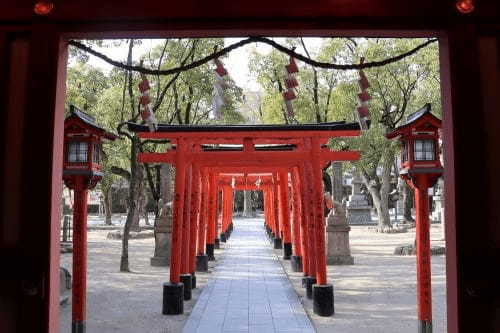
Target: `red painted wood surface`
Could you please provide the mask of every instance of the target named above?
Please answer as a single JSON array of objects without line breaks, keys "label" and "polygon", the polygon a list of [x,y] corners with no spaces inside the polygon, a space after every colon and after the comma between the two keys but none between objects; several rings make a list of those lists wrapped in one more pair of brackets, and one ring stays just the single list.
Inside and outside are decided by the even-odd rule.
[{"label": "red painted wood surface", "polygon": [[207,236],[206,243],[214,245],[216,236],[217,210],[217,205],[216,196],[217,194],[216,175],[212,172],[209,177],[210,183],[209,182],[208,202],[209,210],[207,226]]},{"label": "red painted wood surface", "polygon": [[292,193],[293,203],[292,208],[293,216],[292,220],[293,230],[293,254],[296,256],[302,256],[301,231],[302,218],[301,205],[301,196],[298,176],[298,172],[297,168],[294,168],[291,173]]},{"label": "red painted wood surface", "polygon": [[208,221],[208,193],[209,189],[208,180],[208,174],[207,170],[201,170],[201,193],[200,214],[198,228],[198,237],[197,254],[201,255],[205,254],[206,248],[205,244],[206,240],[207,229]]},{"label": "red painted wood surface", "polygon": [[416,241],[417,245],[416,249],[417,269],[417,297],[418,319],[422,321],[432,322],[432,298],[431,275],[430,235],[429,210],[428,182],[427,175],[419,175],[414,187],[415,191],[416,215]]},{"label": "red painted wood surface", "polygon": [[[184,209],[184,203],[186,171],[186,162],[184,154],[178,154],[175,166],[176,166],[176,170],[175,185],[173,221],[172,226],[171,258],[170,263],[170,283],[179,283],[180,281],[181,266],[182,238],[183,215]],[[177,149],[181,152],[187,149],[186,144],[183,140],[179,140]]]},{"label": "red painted wood surface", "polygon": [[186,274],[190,273],[189,259],[190,247],[190,241],[191,213],[192,215],[191,206],[192,177],[192,164],[188,163],[186,167],[185,183],[184,204],[184,208],[182,222],[182,232],[181,255],[181,274]]},{"label": "red painted wood surface", "polygon": [[200,175],[199,168],[194,164],[192,175],[193,179],[192,180],[191,213],[190,235],[189,250],[189,269],[191,274],[195,272],[196,264],[195,257],[197,253],[197,243],[198,229],[200,217],[201,196],[200,187]]},{"label": "red painted wood surface", "polygon": [[318,140],[314,136],[311,140],[312,148],[311,159],[312,157],[311,163],[307,163],[311,169],[312,182],[313,186],[313,198],[315,234],[315,239],[316,271],[317,285],[323,285],[327,283],[326,270],[325,236],[324,198],[323,191],[323,186],[320,157],[320,148]]},{"label": "red painted wood surface", "polygon": [[283,243],[291,243],[292,241],[291,237],[290,216],[289,188],[288,183],[288,172],[281,171],[278,175],[279,179],[279,184],[278,188],[279,192],[280,216],[281,224],[283,228]]},{"label": "red painted wood surface", "polygon": [[84,177],[80,176],[75,178],[74,189],[73,222],[73,258],[72,297],[72,322],[85,322],[86,318],[86,297],[87,263],[87,205],[88,191]]}]

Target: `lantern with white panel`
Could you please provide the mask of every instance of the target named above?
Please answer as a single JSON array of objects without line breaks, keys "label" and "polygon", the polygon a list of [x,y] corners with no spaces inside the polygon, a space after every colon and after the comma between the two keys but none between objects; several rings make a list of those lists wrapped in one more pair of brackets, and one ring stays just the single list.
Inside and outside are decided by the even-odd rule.
[{"label": "lantern with white panel", "polygon": [[443,168],[440,160],[439,139],[441,120],[430,113],[432,105],[426,104],[423,108],[407,117],[406,123],[385,136],[390,139],[399,138],[401,145],[400,175],[415,192],[416,212],[416,244],[417,266],[417,297],[418,307],[419,333],[432,333],[432,307],[430,257],[429,202],[428,189],[434,185],[443,172]]},{"label": "lantern with white panel", "polygon": [[64,154],[63,179],[67,187],[74,191],[73,219],[73,276],[72,299],[72,333],[85,332],[86,326],[85,322],[86,316],[86,266],[87,240],[86,235],[88,190],[94,188],[103,175],[101,165],[102,139],[115,140],[116,136],[97,125],[94,118],[71,105],[70,114],[65,120],[64,127]]}]

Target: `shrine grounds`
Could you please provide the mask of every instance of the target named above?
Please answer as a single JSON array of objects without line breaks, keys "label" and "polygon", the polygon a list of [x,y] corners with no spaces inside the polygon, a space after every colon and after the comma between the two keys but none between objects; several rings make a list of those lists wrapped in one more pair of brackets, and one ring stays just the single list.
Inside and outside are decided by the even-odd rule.
[{"label": "shrine grounds", "polygon": [[[290,271],[290,263],[281,259],[283,253],[279,250],[274,250],[314,325],[317,332],[356,333],[360,332],[381,333],[396,333],[413,332],[417,331],[416,300],[416,265],[414,256],[393,256],[395,246],[413,243],[414,229],[406,233],[388,234],[375,233],[364,226],[353,226],[350,233],[351,250],[356,264],[351,266],[328,266],[328,281],[334,284],[335,312],[334,317],[320,317],[312,313],[312,301],[305,298],[305,290],[300,285],[302,274]],[[168,267],[153,267],[148,264],[154,248],[154,238],[129,240],[129,260],[132,273],[119,273],[119,265],[122,241],[105,239],[109,230],[92,230],[88,231],[87,331],[103,333],[114,332],[136,333],[141,332],[168,333],[180,332],[204,286],[210,277],[216,262],[210,262],[209,273],[197,273],[198,288],[193,291],[193,300],[184,302],[184,315],[166,316],[161,314],[161,285],[168,280]],[[432,285],[434,333],[446,332],[446,295],[445,256],[432,256]],[[69,303],[61,306],[61,332],[71,332],[71,299]],[[431,226],[431,244],[444,246],[438,223]],[[61,265],[71,271],[71,254],[61,254]],[[216,258],[224,252],[223,242],[220,250],[216,250]],[[90,220],[90,225],[100,223],[99,219]],[[237,229],[239,218],[235,218],[234,222]]]}]

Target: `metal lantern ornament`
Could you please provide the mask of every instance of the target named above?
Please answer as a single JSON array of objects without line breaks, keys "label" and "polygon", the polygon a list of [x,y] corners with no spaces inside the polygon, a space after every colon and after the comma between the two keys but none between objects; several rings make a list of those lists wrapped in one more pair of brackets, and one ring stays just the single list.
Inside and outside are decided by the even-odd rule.
[{"label": "metal lantern ornament", "polygon": [[417,267],[417,289],[419,333],[432,333],[432,307],[431,284],[430,255],[429,208],[428,188],[432,187],[443,173],[443,169],[440,161],[439,136],[442,121],[430,113],[431,105],[427,103],[423,108],[408,116],[406,123],[385,136],[390,139],[398,137],[402,144],[401,151],[400,175],[415,192],[416,212],[416,245]]},{"label": "metal lantern ornament", "polygon": [[64,128],[64,154],[63,179],[67,187],[74,191],[73,219],[73,277],[72,300],[72,333],[85,332],[86,304],[86,266],[87,240],[86,236],[87,214],[87,204],[88,190],[94,188],[103,175],[100,162],[102,139],[115,140],[116,136],[97,125],[94,118],[75,107],[70,105],[70,115],[65,119]]}]

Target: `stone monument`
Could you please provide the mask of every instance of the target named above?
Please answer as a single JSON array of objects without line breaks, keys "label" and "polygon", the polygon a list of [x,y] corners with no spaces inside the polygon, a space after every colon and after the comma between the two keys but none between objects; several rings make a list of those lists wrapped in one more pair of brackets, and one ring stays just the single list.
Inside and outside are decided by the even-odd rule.
[{"label": "stone monument", "polygon": [[326,229],[327,235],[327,265],[350,265],[354,264],[354,258],[351,256],[349,240],[349,232],[351,228],[348,225],[344,206],[335,200],[333,204],[333,209],[328,216]]},{"label": "stone monument", "polygon": [[172,233],[172,202],[163,205],[162,199],[159,200],[160,211],[155,221],[155,225],[154,229],[155,233],[155,245],[154,256],[150,260],[151,266],[169,266],[170,262],[171,239]]},{"label": "stone monument", "polygon": [[347,206],[347,220],[349,225],[366,225],[373,224],[371,216],[371,209],[366,198],[364,194],[361,193],[361,188],[362,182],[361,178],[356,171],[353,176],[352,183],[352,193],[349,198]]}]

